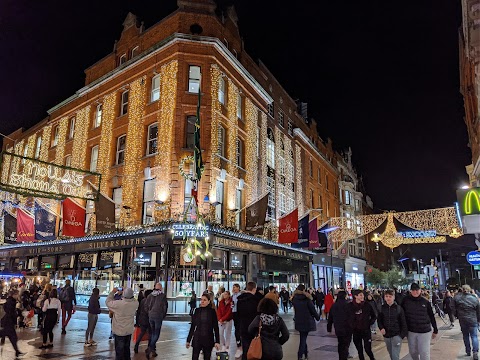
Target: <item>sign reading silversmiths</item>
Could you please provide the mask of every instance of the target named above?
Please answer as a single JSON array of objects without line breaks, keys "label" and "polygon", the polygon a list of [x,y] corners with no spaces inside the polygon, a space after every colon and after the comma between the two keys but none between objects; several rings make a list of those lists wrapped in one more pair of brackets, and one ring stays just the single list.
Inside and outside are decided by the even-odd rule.
[{"label": "sign reading silversmiths", "polygon": [[466,257],[467,261],[468,262],[472,265],[480,265],[480,252],[476,251],[472,251],[468,253]]},{"label": "sign reading silversmiths", "polygon": [[[60,199],[69,198],[79,198],[89,200],[97,200],[98,196],[98,190],[100,187],[101,175],[80,169],[71,168],[50,163],[31,158],[18,155],[4,151],[1,153],[0,164],[0,189],[6,191],[28,196]],[[87,184],[87,180],[95,186],[95,188]]]}]

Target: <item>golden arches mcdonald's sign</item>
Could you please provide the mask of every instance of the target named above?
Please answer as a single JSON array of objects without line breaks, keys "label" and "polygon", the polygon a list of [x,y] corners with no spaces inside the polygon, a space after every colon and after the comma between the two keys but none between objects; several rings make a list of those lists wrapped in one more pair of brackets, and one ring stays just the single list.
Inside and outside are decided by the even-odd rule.
[{"label": "golden arches mcdonald's sign", "polygon": [[457,190],[457,199],[459,207],[460,213],[462,216],[475,215],[480,215],[480,188],[471,188],[467,189],[461,189]]}]

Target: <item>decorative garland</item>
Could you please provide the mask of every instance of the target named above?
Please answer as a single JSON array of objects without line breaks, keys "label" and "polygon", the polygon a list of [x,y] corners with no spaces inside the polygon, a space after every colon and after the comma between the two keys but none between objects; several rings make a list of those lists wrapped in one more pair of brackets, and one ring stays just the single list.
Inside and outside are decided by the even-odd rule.
[{"label": "decorative garland", "polygon": [[[189,155],[191,156],[187,156],[182,159],[179,164],[179,171],[181,176],[188,180],[193,181],[194,181],[194,179],[193,175],[185,172],[184,167],[185,162],[189,161],[193,163],[195,160],[193,155]],[[205,169],[205,168],[203,165],[201,169],[202,176]]]}]

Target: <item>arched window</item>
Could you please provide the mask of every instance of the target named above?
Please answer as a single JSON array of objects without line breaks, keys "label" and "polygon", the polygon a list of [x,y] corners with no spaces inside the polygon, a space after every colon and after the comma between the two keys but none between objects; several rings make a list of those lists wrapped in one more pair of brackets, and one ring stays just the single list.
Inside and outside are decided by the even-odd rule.
[{"label": "arched window", "polygon": [[275,169],[275,140],[273,132],[271,128],[268,128],[267,131],[267,150],[266,148],[267,154],[267,165],[273,169]]}]

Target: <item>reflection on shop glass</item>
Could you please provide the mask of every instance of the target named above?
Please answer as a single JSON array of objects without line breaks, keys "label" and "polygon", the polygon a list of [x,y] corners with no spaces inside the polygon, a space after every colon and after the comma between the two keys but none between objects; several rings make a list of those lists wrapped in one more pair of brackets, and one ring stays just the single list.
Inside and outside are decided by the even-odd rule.
[{"label": "reflection on shop glass", "polygon": [[41,270],[50,270],[55,269],[55,256],[44,256],[42,257],[41,266]]},{"label": "reflection on shop glass", "polygon": [[95,255],[94,253],[83,253],[78,255],[78,269],[88,270],[96,267],[96,264],[94,263]]},{"label": "reflection on shop glass", "polygon": [[221,270],[226,268],[226,252],[222,250],[216,249],[211,250],[212,256],[209,260],[209,268],[213,270]]},{"label": "reflection on shop glass", "polygon": [[133,260],[136,265],[145,266],[149,267],[150,266],[152,265],[152,253],[150,252],[144,252],[142,253],[138,253],[136,258]]},{"label": "reflection on shop glass", "polygon": [[239,253],[231,252],[230,255],[230,269],[243,269],[244,259],[244,255],[243,253]]},{"label": "reflection on shop glass", "polygon": [[104,251],[100,253],[100,257],[98,261],[98,268],[101,269],[107,269],[112,268],[121,267],[121,263],[122,259],[121,258],[122,252],[121,252]]},{"label": "reflection on shop glass", "polygon": [[59,257],[58,264],[58,268],[61,269],[71,269],[72,267],[72,255],[63,255]]}]

